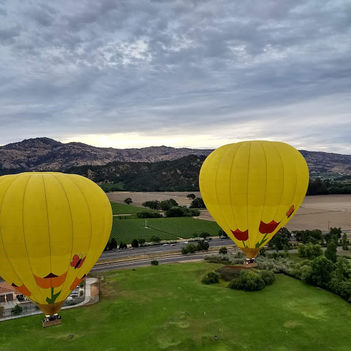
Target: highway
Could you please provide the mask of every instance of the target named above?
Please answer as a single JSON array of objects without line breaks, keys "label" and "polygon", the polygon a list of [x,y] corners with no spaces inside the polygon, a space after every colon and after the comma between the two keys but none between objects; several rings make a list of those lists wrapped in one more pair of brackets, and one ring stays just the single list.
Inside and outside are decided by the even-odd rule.
[{"label": "highway", "polygon": [[118,249],[104,252],[97,263],[91,271],[98,272],[120,269],[133,268],[143,266],[150,265],[151,260],[157,260],[160,264],[189,261],[202,260],[205,256],[218,252],[217,248],[224,246],[234,246],[231,240],[214,238],[214,239],[208,241],[210,246],[208,252],[198,252],[194,254],[182,255],[181,250],[189,241],[177,242],[173,244],[163,244],[144,247],[123,249],[123,250]]}]

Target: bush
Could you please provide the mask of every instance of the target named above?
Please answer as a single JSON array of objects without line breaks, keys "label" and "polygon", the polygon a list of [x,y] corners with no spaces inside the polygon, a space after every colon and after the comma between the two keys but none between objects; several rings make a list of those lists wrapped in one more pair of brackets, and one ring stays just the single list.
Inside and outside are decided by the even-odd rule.
[{"label": "bush", "polygon": [[197,210],[193,209],[189,209],[185,207],[181,207],[177,206],[178,207],[173,207],[169,209],[165,212],[166,217],[186,217],[199,216],[200,212]]},{"label": "bush", "polygon": [[202,283],[207,284],[214,284],[219,282],[219,274],[218,274],[214,272],[210,272],[202,279]]},{"label": "bush", "polygon": [[21,314],[23,310],[21,306],[17,305],[15,307],[11,309],[11,314],[13,315],[17,315]]},{"label": "bush", "polygon": [[203,240],[202,240],[198,242],[196,249],[198,251],[207,251],[209,247],[209,243]]},{"label": "bush", "polygon": [[331,279],[332,273],[335,268],[335,267],[334,263],[325,257],[324,256],[320,256],[316,258],[311,262],[311,267],[310,274],[306,274],[306,276],[304,276],[304,280],[308,283],[318,286],[323,287],[327,287],[329,282]]},{"label": "bush", "polygon": [[138,241],[140,246],[143,246],[145,244],[146,240],[144,239],[139,239]]},{"label": "bush", "polygon": [[158,213],[159,212],[142,211],[143,212],[139,212],[136,214],[138,218],[159,218],[163,217],[162,214]]},{"label": "bush", "polygon": [[170,200],[165,200],[160,202],[160,209],[164,211],[166,211],[172,208],[173,207],[177,207],[179,206],[177,202],[173,199],[168,199]]},{"label": "bush", "polygon": [[349,243],[347,238],[347,234],[345,232],[342,237],[342,246],[343,250],[348,250],[348,245]]},{"label": "bush", "polygon": [[150,209],[159,210],[160,208],[160,202],[156,200],[154,201],[147,201],[143,203],[142,202],[142,206],[152,208]]},{"label": "bush", "polygon": [[299,244],[298,249],[298,255],[301,257],[305,257],[309,259],[313,259],[317,257],[322,255],[323,253],[321,246],[319,244],[315,244],[309,243],[305,245],[303,244]]},{"label": "bush", "polygon": [[129,197],[125,199],[124,202],[129,205],[133,202],[131,198]]},{"label": "bush", "polygon": [[135,248],[139,247],[139,243],[137,239],[133,239],[131,243],[131,246]]},{"label": "bush", "polygon": [[196,252],[197,249],[195,245],[193,244],[187,244],[187,245],[183,247],[181,252],[183,253],[181,254],[185,254],[192,253]]},{"label": "bush", "polygon": [[159,261],[157,260],[152,260],[151,262],[151,266],[152,265],[156,266],[159,265]]},{"label": "bush", "polygon": [[127,249],[127,244],[123,242],[120,242],[119,249]]},{"label": "bush", "polygon": [[153,235],[150,239],[151,242],[158,243],[161,241],[161,238],[157,236]]},{"label": "bush", "polygon": [[110,250],[112,250],[117,248],[117,242],[115,238],[112,238],[108,244],[109,251]]},{"label": "bush", "polygon": [[195,198],[192,202],[190,206],[190,208],[205,208],[205,205],[203,200],[201,199],[203,198]]},{"label": "bush", "polygon": [[232,289],[242,290],[247,291],[256,291],[261,290],[265,287],[265,283],[261,276],[258,273],[251,270],[241,270],[240,273],[239,277],[234,279],[229,283],[228,287]]},{"label": "bush", "polygon": [[327,248],[325,252],[325,257],[329,259],[330,261],[335,262],[336,262],[337,258],[337,245],[335,241],[334,240],[330,240],[327,245]]},{"label": "bush", "polygon": [[219,250],[219,254],[223,254],[223,255],[227,254],[228,251],[226,247],[221,247]]},{"label": "bush", "polygon": [[275,280],[275,275],[270,271],[266,270],[262,270],[261,272],[260,270],[260,274],[262,278],[265,283],[265,285],[272,285]]},{"label": "bush", "polygon": [[188,193],[186,197],[190,199],[195,199],[196,198],[195,194],[191,193],[189,195]]}]

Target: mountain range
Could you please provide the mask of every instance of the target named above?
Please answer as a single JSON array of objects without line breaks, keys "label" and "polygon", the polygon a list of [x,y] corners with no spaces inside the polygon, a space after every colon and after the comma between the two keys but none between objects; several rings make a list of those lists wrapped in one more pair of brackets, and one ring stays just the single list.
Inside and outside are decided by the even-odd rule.
[{"label": "mountain range", "polygon": [[[177,148],[162,146],[155,146],[143,148],[119,149],[97,147],[77,142],[63,143],[47,138],[34,138],[15,143],[8,144],[0,147],[0,174],[16,173],[26,171],[56,171],[73,172],[87,176],[98,182],[119,182],[117,174],[123,175],[123,179],[133,176],[136,182],[138,177],[142,177],[141,173],[146,172],[150,181],[157,181],[160,174],[171,176],[173,173],[178,175],[175,180],[184,175],[184,179],[189,177],[189,188],[192,188],[195,173],[199,170],[204,159],[213,150],[205,149]],[[334,177],[351,176],[351,155],[346,155],[331,153],[300,150],[308,164],[311,176]]]}]

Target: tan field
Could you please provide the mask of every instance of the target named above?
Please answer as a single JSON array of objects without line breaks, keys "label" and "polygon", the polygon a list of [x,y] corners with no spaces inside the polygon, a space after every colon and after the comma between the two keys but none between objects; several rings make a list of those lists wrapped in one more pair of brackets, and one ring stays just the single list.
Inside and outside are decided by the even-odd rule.
[{"label": "tan field", "polygon": [[[319,196],[307,196],[304,201],[299,210],[287,225],[288,230],[320,229],[324,231],[331,227],[341,227],[346,232],[351,233],[351,195],[321,195]],[[190,192],[112,192],[107,194],[111,201],[122,202],[126,197],[131,197],[134,205],[141,205],[144,201],[157,200],[161,201],[171,198],[175,199],[180,205],[189,205],[192,201],[185,196]],[[201,211],[200,218],[209,220],[213,220],[208,211]],[[200,196],[200,192],[194,192],[195,196]]]}]

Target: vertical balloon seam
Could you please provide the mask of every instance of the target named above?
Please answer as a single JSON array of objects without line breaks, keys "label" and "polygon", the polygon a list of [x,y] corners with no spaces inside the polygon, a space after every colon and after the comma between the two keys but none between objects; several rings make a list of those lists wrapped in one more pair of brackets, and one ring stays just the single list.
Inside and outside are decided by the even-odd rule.
[{"label": "vertical balloon seam", "polygon": [[43,185],[44,194],[45,204],[45,208],[48,232],[47,231],[48,235],[49,252],[50,264],[50,268],[49,275],[50,273],[57,274],[53,272],[52,271],[52,267],[51,240],[50,222],[49,218],[48,207],[47,197],[46,190],[46,185],[45,181],[44,176],[45,175],[41,174],[41,177]]},{"label": "vertical balloon seam", "polygon": [[[241,144],[236,150],[233,158],[231,164],[229,174],[229,190],[230,206],[232,214],[233,221],[234,223],[238,223],[236,215],[234,211],[233,212],[233,207],[232,186],[233,177],[232,176],[233,172],[232,172],[236,157],[241,146]],[[230,147],[233,148],[234,144]],[[231,229],[230,227],[229,225],[229,229]],[[235,228],[232,229],[235,230]]]},{"label": "vertical balloon seam", "polygon": [[[22,284],[24,284],[23,280],[15,269],[9,258],[7,251],[6,251],[3,239],[2,230],[0,230],[0,237],[2,246],[8,263],[14,273],[17,277],[19,281],[21,281]],[[6,196],[8,191],[11,186],[15,181],[16,179],[14,175],[11,182],[9,183],[3,194],[0,206],[0,214],[2,214],[2,210],[4,202],[5,196]]]},{"label": "vertical balloon seam", "polygon": [[[60,179],[59,175],[52,173],[53,176],[57,181],[61,187],[65,196],[67,201],[70,214],[71,222],[71,252],[68,265],[67,272],[69,271],[71,259],[73,257],[74,239],[74,228],[75,228],[72,214],[72,210],[71,206],[70,201],[65,188],[63,184]],[[65,291],[66,287],[69,283],[66,279],[62,285],[61,287],[61,291]],[[62,301],[59,297],[58,302]],[[67,296],[63,298],[65,299],[64,300],[68,297]],[[67,177],[68,180],[71,177]]]},{"label": "vertical balloon seam", "polygon": [[[263,203],[261,206],[261,211],[260,220],[262,220],[264,210],[266,201],[267,194],[268,180],[268,162],[266,152],[266,150],[263,145],[266,143],[264,142],[260,142],[259,144],[261,147],[262,148],[265,159],[265,174],[266,172],[265,181],[264,198]],[[257,235],[259,232],[259,230],[257,230]]]},{"label": "vertical balloon seam", "polygon": [[248,231],[249,234],[248,239],[248,247],[251,247],[252,237],[252,235],[250,235],[249,228],[249,222],[250,224],[249,215],[249,183],[250,167],[251,151],[252,143],[253,142],[249,143],[248,157],[247,164],[247,170],[246,189],[246,227]]},{"label": "vertical balloon seam", "polygon": [[[26,238],[24,220],[24,203],[25,197],[27,190],[28,185],[33,175],[29,175],[28,178],[27,182],[23,191],[22,202],[22,231],[24,243],[25,250],[26,252],[26,256],[28,263],[34,282],[33,286],[34,286],[39,289],[36,291],[39,291],[38,297],[40,297],[41,296],[45,301],[45,296],[42,291],[38,286],[35,281],[34,274],[31,262],[30,257],[28,254],[27,242]],[[19,179],[24,175],[19,175],[18,177]]]},{"label": "vertical balloon seam", "polygon": [[[282,201],[283,196],[285,189],[285,176],[286,176],[284,164],[283,159],[280,153],[280,148],[277,147],[277,143],[275,141],[274,143],[272,143],[273,148],[274,148],[279,156],[280,160],[281,167],[283,171],[283,175],[282,180],[283,178],[282,190],[280,196],[279,203],[278,201],[278,206],[276,206],[275,213],[273,217],[273,221],[276,216],[278,212],[280,205]],[[267,242],[269,242],[278,231],[279,231],[281,227],[280,224],[276,227],[279,228],[279,229],[274,231],[270,235],[270,237]],[[280,222],[282,221],[281,219]]]}]

